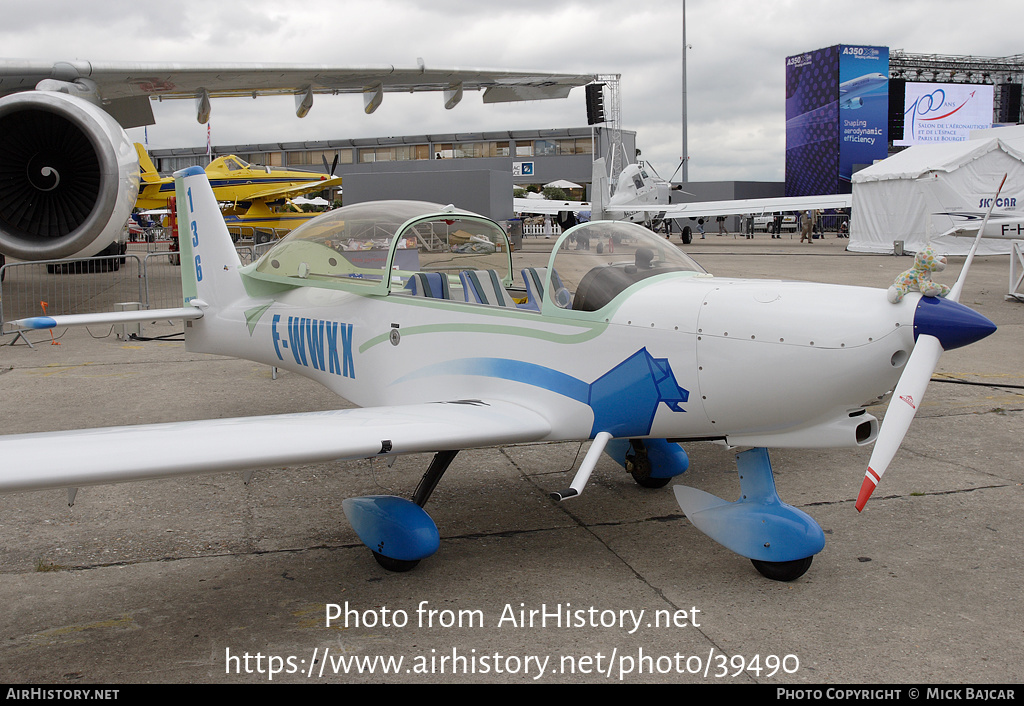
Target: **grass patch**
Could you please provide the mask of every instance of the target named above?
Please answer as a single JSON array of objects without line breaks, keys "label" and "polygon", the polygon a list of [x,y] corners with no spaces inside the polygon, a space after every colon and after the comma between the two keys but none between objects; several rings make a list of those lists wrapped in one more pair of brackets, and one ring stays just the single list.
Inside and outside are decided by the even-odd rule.
[{"label": "grass patch", "polygon": [[37,558],[35,564],[35,572],[42,572],[61,571],[66,569],[66,567],[49,562],[49,564],[41,558]]}]

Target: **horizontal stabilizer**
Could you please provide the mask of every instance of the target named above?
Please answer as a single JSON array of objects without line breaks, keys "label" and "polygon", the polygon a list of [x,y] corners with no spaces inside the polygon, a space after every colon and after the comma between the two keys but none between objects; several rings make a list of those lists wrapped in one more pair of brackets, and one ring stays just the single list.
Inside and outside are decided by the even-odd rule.
[{"label": "horizontal stabilizer", "polygon": [[204,312],[193,306],[166,309],[138,310],[50,316],[31,317],[8,322],[12,326],[29,329],[50,329],[55,327],[118,324],[165,320],[193,320],[202,318]]}]

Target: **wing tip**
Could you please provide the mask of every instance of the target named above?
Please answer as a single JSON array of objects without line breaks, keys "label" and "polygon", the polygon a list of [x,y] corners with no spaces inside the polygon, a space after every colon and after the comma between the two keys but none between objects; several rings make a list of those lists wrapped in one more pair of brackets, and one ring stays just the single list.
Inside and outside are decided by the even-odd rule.
[{"label": "wing tip", "polygon": [[54,328],[56,325],[56,321],[53,317],[45,316],[40,317],[32,317],[10,322],[13,324],[36,330]]}]

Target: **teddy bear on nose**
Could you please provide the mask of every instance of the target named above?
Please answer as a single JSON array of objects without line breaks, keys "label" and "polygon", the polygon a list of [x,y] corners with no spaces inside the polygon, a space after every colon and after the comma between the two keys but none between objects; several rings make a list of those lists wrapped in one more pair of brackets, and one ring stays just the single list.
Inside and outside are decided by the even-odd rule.
[{"label": "teddy bear on nose", "polygon": [[897,276],[892,286],[888,289],[887,296],[889,302],[897,303],[910,291],[919,291],[922,295],[932,297],[945,297],[950,291],[950,287],[931,280],[931,273],[944,271],[947,263],[945,256],[940,256],[930,247],[926,247],[915,254],[914,266]]}]

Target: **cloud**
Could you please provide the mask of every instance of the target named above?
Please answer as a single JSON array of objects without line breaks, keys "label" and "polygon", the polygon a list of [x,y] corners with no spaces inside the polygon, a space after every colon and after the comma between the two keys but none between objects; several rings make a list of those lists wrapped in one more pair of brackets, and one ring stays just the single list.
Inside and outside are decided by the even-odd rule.
[{"label": "cloud", "polygon": [[[637,145],[660,174],[672,174],[682,151],[682,3],[560,2],[525,0],[499,5],[468,0],[340,2],[287,6],[275,0],[183,0],[173,3],[51,1],[42,12],[35,5],[15,4],[7,8],[0,36],[7,57],[51,60],[314,63],[341,66],[378,65],[415,66],[419,56],[431,67],[495,68],[620,74],[622,127],[637,131]],[[980,11],[959,0],[861,0],[855,4],[808,0],[690,0],[686,5],[687,76],[686,95],[691,180],[745,179],[781,180],[784,166],[784,57],[833,44],[872,44],[917,53],[1011,55],[1019,52],[1016,23],[999,20],[1020,15],[1011,0],[993,0]],[[214,105],[213,138],[217,144],[316,140],[410,134],[582,126],[587,122],[582,91],[578,90],[567,100],[487,107],[472,93],[453,111],[444,111],[438,96],[388,95],[377,114],[365,116],[359,96],[319,97],[307,119],[296,119],[291,99],[223,100]],[[188,101],[156,106],[159,123],[148,130],[151,144],[162,147],[206,145],[205,127],[197,124]]]}]

